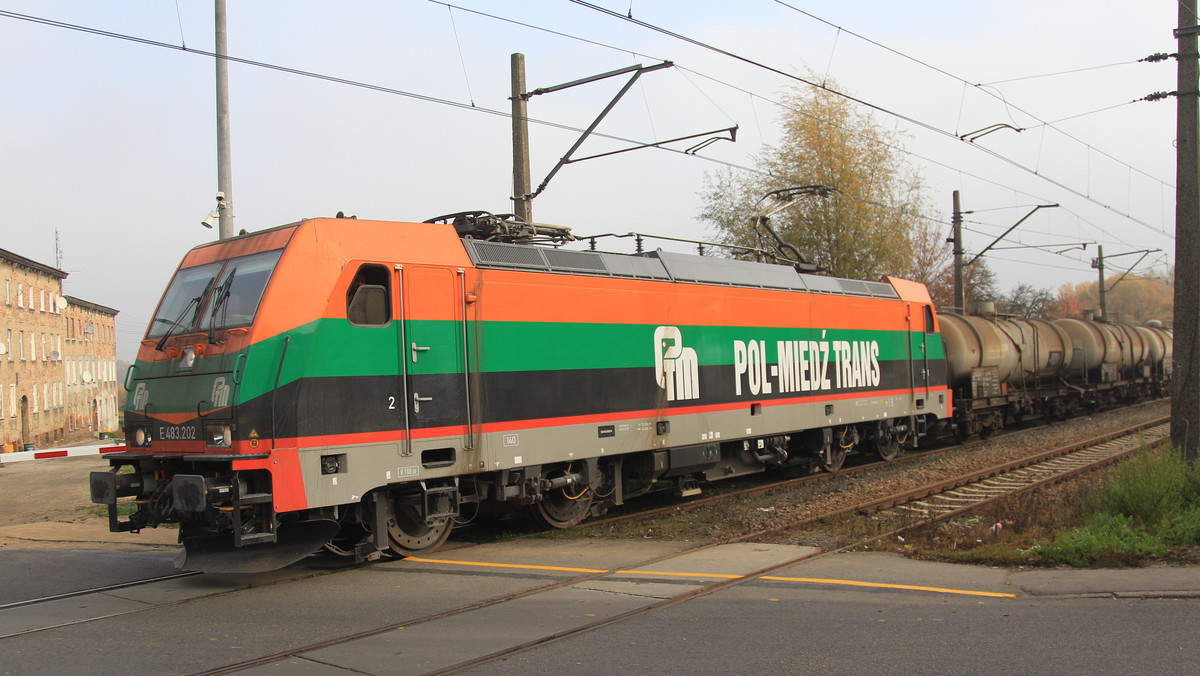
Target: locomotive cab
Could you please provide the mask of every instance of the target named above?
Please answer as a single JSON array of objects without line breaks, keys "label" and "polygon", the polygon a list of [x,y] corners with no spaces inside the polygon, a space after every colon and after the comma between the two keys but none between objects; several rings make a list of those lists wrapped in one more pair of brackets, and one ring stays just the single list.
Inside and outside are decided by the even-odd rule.
[{"label": "locomotive cab", "polygon": [[[469,263],[453,227],[335,219],[313,219],[198,247],[187,254],[166,289],[126,378],[126,452],[110,455],[111,470],[91,476],[92,501],[108,506],[111,531],[126,531],[177,523],[187,557],[180,567],[223,572],[248,572],[277,568],[307,555],[342,531],[355,554],[369,558],[390,547],[404,552],[442,543],[459,502],[455,478],[473,458],[464,456],[465,359],[464,269]],[[136,505],[127,520],[118,517],[118,500]],[[412,478],[419,479],[394,492],[384,488]]]}]

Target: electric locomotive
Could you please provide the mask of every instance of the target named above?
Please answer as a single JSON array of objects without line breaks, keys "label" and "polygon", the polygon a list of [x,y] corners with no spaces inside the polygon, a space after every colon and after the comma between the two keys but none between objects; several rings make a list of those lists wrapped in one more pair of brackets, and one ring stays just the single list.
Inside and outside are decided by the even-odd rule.
[{"label": "electric locomotive", "polygon": [[[571,238],[567,230],[520,223],[477,211],[421,224],[320,217],[196,247],[184,257],[161,300],[126,378],[125,452],[109,455],[111,469],[91,475],[92,501],[107,505],[114,532],[178,523],[184,568],[217,571],[258,571],[284,566],[323,546],[359,558],[428,553],[444,543],[456,518],[491,504],[526,506],[549,527],[568,527],[657,485],[690,496],[708,482],[798,463],[838,468],[848,452],[867,450],[889,460],[951,414],[951,401],[938,318],[923,284],[892,278],[875,283],[801,273],[794,266],[656,251],[624,255],[546,246]],[[119,501],[137,505],[128,519],[118,516]]]}]

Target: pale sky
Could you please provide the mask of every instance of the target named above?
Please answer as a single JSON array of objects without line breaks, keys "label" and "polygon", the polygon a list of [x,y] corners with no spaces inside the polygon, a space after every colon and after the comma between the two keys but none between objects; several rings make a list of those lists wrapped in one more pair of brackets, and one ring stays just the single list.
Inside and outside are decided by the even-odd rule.
[{"label": "pale sky", "polygon": [[[509,111],[509,54],[523,52],[530,88],[554,85],[632,65],[671,60],[680,67],[645,74],[597,131],[646,143],[740,124],[737,143],[713,143],[695,157],[651,148],[568,165],[534,202],[535,221],[570,226],[576,234],[631,231],[700,239],[713,236],[697,219],[704,176],[726,166],[751,167],[753,155],[778,138],[778,93],[796,80],[568,0],[461,0],[448,5],[420,0],[321,2],[228,0],[230,56],[455,103],[461,107],[238,63],[229,64],[234,199],[237,228],[251,231],[340,211],[366,218],[413,221],[462,210],[511,211],[510,119],[483,111]],[[1175,90],[1175,62],[1128,64],[1156,52],[1175,52],[1176,3],[1163,1],[833,2],[595,0],[596,5],[786,73],[827,75],[852,96],[877,106],[876,120],[907,134],[906,147],[931,188],[931,217],[948,223],[953,189],[962,191],[968,253],[978,252],[1037,204],[1060,203],[1062,208],[1040,210],[999,246],[1101,243],[1116,275],[1138,257],[1114,255],[1159,247],[1137,270],[1162,269],[1174,262],[1175,99],[1121,105],[1154,92]],[[214,66],[212,58],[180,49],[213,50],[213,4],[206,0],[89,1],[85,0],[0,0],[0,183],[5,201],[0,247],[53,266],[56,228],[62,241],[65,293],[118,309],[119,357],[130,361],[166,282],[186,250],[217,237],[199,223],[215,205],[216,179]],[[1003,290],[1025,281],[1045,288],[1094,279],[1093,245],[1058,255],[1034,249],[1000,250],[987,256]],[[532,99],[530,117],[568,127],[585,128],[625,81],[615,78]],[[540,182],[579,134],[535,123],[531,134],[533,182]],[[174,49],[30,22],[13,13],[171,45]],[[576,155],[588,155],[628,146],[596,137]],[[953,137],[1000,123],[1014,125],[969,143]],[[1084,72],[1008,82],[1000,81],[1079,69]]]}]

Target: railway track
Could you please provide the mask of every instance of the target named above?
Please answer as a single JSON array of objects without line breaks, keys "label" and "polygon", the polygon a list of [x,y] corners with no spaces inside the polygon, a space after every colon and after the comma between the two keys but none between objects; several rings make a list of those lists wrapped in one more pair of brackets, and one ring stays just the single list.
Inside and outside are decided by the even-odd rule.
[{"label": "railway track", "polygon": [[[1168,435],[1166,420],[1156,420],[999,466],[899,493],[822,516],[826,518],[845,512],[893,510],[903,529],[972,509],[989,500],[1020,490],[1029,490],[1119,458],[1140,448],[1144,439],[1151,442]],[[670,607],[751,582],[773,580],[773,574],[808,559],[825,556],[831,552],[818,552],[790,558],[740,575],[713,576],[720,580],[691,586],[686,590],[629,610],[520,642],[506,648],[426,670],[430,674],[456,674],[476,669],[595,630],[665,610]],[[613,580],[630,571],[606,570],[568,576],[516,593],[502,595],[449,610],[386,625],[201,672],[197,676],[215,676],[273,665],[282,667],[287,660],[308,661],[307,654],[372,638],[449,618],[574,587],[606,578]],[[686,549],[689,554],[741,541],[755,540],[817,521],[813,519],[784,527]],[[673,553],[640,561],[629,568],[644,568],[681,554]],[[971,496],[971,503],[958,502],[968,498],[959,496]],[[934,506],[943,500],[944,508]]]},{"label": "railway track", "polygon": [[[118,596],[114,592],[172,582],[200,574],[196,572],[183,572],[174,574],[82,589],[58,594],[12,602],[0,605],[0,641],[146,610],[172,604],[151,605],[131,602]],[[72,609],[66,610],[66,601],[79,600]]]},{"label": "railway track", "polygon": [[1087,446],[1063,455],[1056,455],[1046,460],[1001,473],[897,506],[891,511],[896,514],[911,513],[924,520],[950,517],[1008,495],[1025,492],[1062,480],[1124,456],[1141,448],[1141,442],[1153,444],[1169,436],[1169,424],[1164,422],[1145,430],[1143,435],[1122,437]]},{"label": "railway track", "polygon": [[1039,454],[905,490],[874,500],[743,536],[738,540],[747,541],[796,530],[831,519],[870,514],[884,532],[869,539],[874,540],[902,533],[917,527],[954,518],[1006,497],[1032,491],[1116,461],[1140,450],[1143,445],[1155,446],[1169,436],[1169,418],[1161,418],[1118,431],[1062,446]]},{"label": "railway track", "polygon": [[94,594],[98,594],[161,582],[189,577],[200,574],[197,570],[174,574],[108,585],[94,587],[36,598],[0,604],[0,612],[16,608],[43,604]]},{"label": "railway track", "polygon": [[[942,456],[966,452],[986,441],[976,439],[963,443],[946,445],[905,454],[892,461],[871,461],[843,468],[835,472],[823,472],[767,483],[684,501],[675,500],[666,505],[647,509],[638,509],[636,500],[632,502],[627,513],[586,521],[575,528],[583,530],[609,527],[630,522],[712,508],[757,497],[787,492],[799,488],[825,483],[841,481],[849,477],[864,476],[880,470],[900,468],[908,464],[923,462]],[[1002,432],[991,437],[987,441],[1012,440],[1044,430],[1045,426],[1039,426]],[[1136,429],[1158,423],[1154,421],[1126,429]],[[1125,434],[1127,430],[1121,430],[1113,434]],[[1019,465],[1022,461],[1013,461]]]}]

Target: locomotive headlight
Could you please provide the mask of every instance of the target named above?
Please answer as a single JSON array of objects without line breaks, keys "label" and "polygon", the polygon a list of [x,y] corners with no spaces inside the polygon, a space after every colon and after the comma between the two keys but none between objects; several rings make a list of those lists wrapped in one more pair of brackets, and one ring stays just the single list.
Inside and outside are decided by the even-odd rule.
[{"label": "locomotive headlight", "polygon": [[231,446],[232,438],[232,430],[229,424],[214,423],[205,425],[205,433],[208,447],[227,448]]},{"label": "locomotive headlight", "polygon": [[127,446],[134,448],[146,448],[150,446],[152,441],[151,428],[147,426],[141,426],[135,425],[127,428],[126,432]]}]

